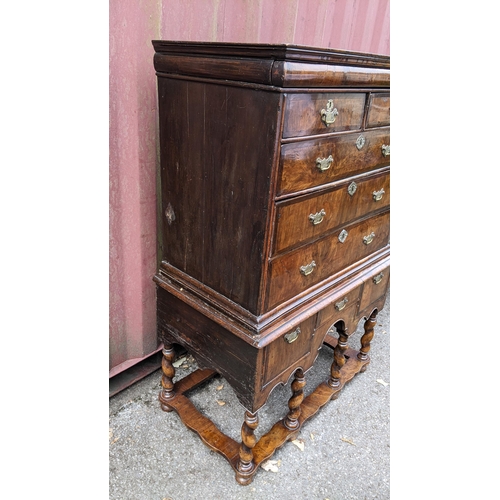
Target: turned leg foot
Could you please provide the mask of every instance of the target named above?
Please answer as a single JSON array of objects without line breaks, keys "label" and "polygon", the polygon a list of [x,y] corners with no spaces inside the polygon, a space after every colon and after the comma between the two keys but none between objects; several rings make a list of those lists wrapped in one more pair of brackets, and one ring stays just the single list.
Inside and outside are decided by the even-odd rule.
[{"label": "turned leg foot", "polygon": [[294,380],[291,385],[292,389],[292,396],[288,402],[289,412],[284,421],[284,426],[290,430],[295,430],[299,428],[300,424],[298,420],[301,412],[301,408],[300,406],[304,398],[303,389],[306,384],[303,371],[302,369],[297,369],[295,373]]},{"label": "turned leg foot", "polygon": [[341,369],[344,365],[346,361],[345,356],[345,352],[348,346],[348,330],[342,323],[338,323],[337,329],[339,336],[337,344],[334,349],[333,357],[333,361],[331,367],[331,373],[329,378],[327,382],[330,387],[335,388],[340,386]]},{"label": "turned leg foot", "polygon": [[175,352],[172,345],[167,345],[163,348],[162,369],[162,377],[161,381],[162,389],[160,392],[159,397],[162,409],[167,412],[172,411],[172,408],[168,405],[168,401],[174,398],[175,396],[173,379],[175,375],[175,369],[172,363],[175,356]]},{"label": "turned leg foot", "polygon": [[366,321],[364,324],[364,329],[365,333],[361,338],[361,347],[359,352],[357,356],[359,360],[364,361],[368,360],[368,353],[370,349],[370,343],[373,338],[374,334],[374,328],[376,324],[377,313],[375,310]]},{"label": "turned leg foot", "polygon": [[239,460],[237,465],[236,480],[239,484],[246,485],[252,481],[256,467],[253,461],[253,454],[252,450],[256,443],[256,439],[254,432],[258,425],[258,413],[253,414],[247,411],[245,412],[245,419],[241,431],[241,436],[242,440],[239,452]]}]

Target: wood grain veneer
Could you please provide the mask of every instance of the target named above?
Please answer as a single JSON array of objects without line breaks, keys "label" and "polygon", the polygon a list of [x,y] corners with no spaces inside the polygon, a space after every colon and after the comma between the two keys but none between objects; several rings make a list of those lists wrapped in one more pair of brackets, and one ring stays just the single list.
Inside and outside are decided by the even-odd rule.
[{"label": "wood grain veneer", "polygon": [[[154,61],[158,82],[160,153],[159,267],[154,279],[157,285],[158,338],[164,343],[160,403],[165,412],[176,411],[184,423],[208,446],[225,457],[235,471],[238,483],[250,484],[259,464],[299,431],[304,422],[330,400],[337,397],[344,384],[366,369],[378,311],[384,306],[389,283],[390,175],[390,138],[389,57],[295,45],[247,44],[166,41],[156,40]],[[225,435],[189,401],[187,393],[218,373],[228,381],[244,409],[240,444]],[[291,382],[291,396],[283,419],[257,441],[258,414],[275,386]],[[306,376],[324,343],[333,349],[332,365],[323,382],[305,399]],[[180,344],[196,358],[200,369],[185,379],[175,381],[174,344]],[[357,351],[349,346],[349,336],[364,319],[364,331]]]}]

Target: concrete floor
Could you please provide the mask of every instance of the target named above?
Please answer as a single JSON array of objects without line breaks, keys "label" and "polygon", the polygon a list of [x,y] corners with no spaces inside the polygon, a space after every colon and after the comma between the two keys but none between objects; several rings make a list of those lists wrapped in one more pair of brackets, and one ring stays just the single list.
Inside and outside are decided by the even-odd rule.
[{"label": "concrete floor", "polygon": [[[238,499],[287,500],[334,500],[389,499],[390,425],[390,296],[379,315],[370,353],[371,362],[366,371],[358,375],[344,387],[337,400],[331,401],[303,425],[299,435],[304,450],[289,441],[271,457],[278,471],[259,469],[250,485],[242,486],[235,482],[233,469],[225,459],[205,446],[195,433],[185,427],[175,412],[165,413],[160,408],[158,400],[161,374],[160,370],[109,399],[109,500],[234,500]],[[226,434],[239,442],[244,410],[224,378],[216,378],[190,393],[190,399]],[[289,384],[274,389],[266,406],[259,411],[259,425],[256,431],[257,438],[268,431],[275,421],[285,416],[291,392]],[[306,395],[328,376],[333,352],[325,346],[320,351],[316,364],[306,375]],[[186,362],[176,370],[179,378],[197,367],[194,360],[188,356]],[[358,330],[350,336],[349,345],[357,349],[363,330],[361,321]]]}]

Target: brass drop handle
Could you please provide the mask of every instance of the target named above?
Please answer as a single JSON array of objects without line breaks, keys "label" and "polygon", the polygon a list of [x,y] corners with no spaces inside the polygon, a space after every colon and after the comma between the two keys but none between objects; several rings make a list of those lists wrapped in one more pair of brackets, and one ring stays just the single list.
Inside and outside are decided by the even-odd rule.
[{"label": "brass drop handle", "polygon": [[375,238],[375,234],[373,231],[372,233],[368,235],[363,237],[363,242],[365,245],[369,245],[374,239]]},{"label": "brass drop handle", "polygon": [[284,338],[286,342],[291,343],[295,341],[298,337],[301,332],[300,327],[297,327],[295,330],[289,333],[284,335]]},{"label": "brass drop handle", "polygon": [[321,211],[314,214],[310,214],[308,218],[312,224],[312,225],[316,225],[320,224],[323,220],[326,213],[324,209],[321,209]]},{"label": "brass drop handle", "polygon": [[311,263],[300,267],[300,273],[306,276],[312,273],[316,265],[315,261],[313,260]]},{"label": "brass drop handle", "polygon": [[330,155],[326,158],[322,158],[318,157],[316,160],[316,167],[318,168],[320,172],[323,172],[329,169],[333,161],[333,157],[334,156]]},{"label": "brass drop handle", "polygon": [[374,279],[372,279],[375,285],[377,285],[381,282],[383,277],[384,277],[384,274],[382,272],[377,275],[372,278]]},{"label": "brass drop handle", "polygon": [[339,311],[343,310],[348,302],[348,298],[346,296],[344,299],[340,301],[335,304],[335,308],[338,312]]},{"label": "brass drop handle", "polygon": [[385,191],[382,187],[382,189],[378,191],[375,191],[372,193],[374,201],[380,201],[383,197],[384,193],[385,195]]},{"label": "brass drop handle", "polygon": [[383,156],[385,157],[390,156],[390,145],[385,145],[385,144],[381,146],[381,151]]},{"label": "brass drop handle", "polygon": [[326,126],[328,127],[335,122],[336,118],[339,114],[338,109],[334,108],[333,99],[331,99],[327,101],[326,109],[322,109],[320,113],[321,115],[321,119]]}]

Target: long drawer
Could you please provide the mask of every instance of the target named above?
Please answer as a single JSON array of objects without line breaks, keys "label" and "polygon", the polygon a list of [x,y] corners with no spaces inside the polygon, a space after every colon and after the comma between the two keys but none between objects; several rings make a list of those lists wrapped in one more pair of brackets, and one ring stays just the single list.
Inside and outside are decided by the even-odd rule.
[{"label": "long drawer", "polygon": [[308,245],[280,256],[271,261],[270,268],[270,280],[268,296],[268,308],[271,308],[284,301],[289,299],[334,274],[364,258],[387,245],[389,240],[389,211],[340,229],[323,238]]},{"label": "long drawer", "polygon": [[389,165],[390,158],[383,147],[390,144],[390,128],[376,129],[367,131],[337,135],[331,137],[284,144],[281,149],[280,174],[277,191],[277,195],[280,196],[311,188],[380,167]]},{"label": "long drawer", "polygon": [[346,182],[322,194],[297,197],[277,204],[276,217],[277,221],[274,253],[280,253],[311,239],[317,238],[337,227],[390,205],[390,177],[389,170],[385,172],[367,176],[357,181]]}]

